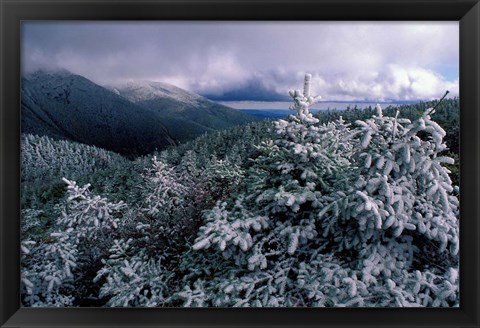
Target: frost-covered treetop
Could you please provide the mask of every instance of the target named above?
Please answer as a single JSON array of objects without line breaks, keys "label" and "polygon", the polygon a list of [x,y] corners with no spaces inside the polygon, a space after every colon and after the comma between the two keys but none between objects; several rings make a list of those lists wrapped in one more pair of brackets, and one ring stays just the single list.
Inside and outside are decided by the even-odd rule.
[{"label": "frost-covered treetop", "polygon": [[316,102],[322,97],[318,96],[310,96],[310,86],[311,74],[305,74],[303,94],[300,90],[290,90],[289,95],[294,99],[294,105],[289,108],[293,110],[296,110],[299,117],[309,114],[308,108]]}]

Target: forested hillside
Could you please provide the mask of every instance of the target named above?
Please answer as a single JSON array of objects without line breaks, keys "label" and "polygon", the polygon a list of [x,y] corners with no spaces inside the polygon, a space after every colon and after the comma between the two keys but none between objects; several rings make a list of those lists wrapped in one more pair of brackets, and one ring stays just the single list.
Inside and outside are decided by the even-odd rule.
[{"label": "forested hillside", "polygon": [[30,135],[22,137],[22,303],[26,306],[64,307],[69,306],[145,307],[199,306],[302,307],[459,307],[458,263],[459,259],[459,206],[458,167],[453,158],[458,159],[458,99],[392,108],[372,108],[320,113],[314,116],[307,109],[316,99],[310,96],[306,77],[304,91],[291,91],[296,113],[284,120],[256,122],[226,130],[209,133],[183,144],[130,161],[117,154],[89,146]]}]

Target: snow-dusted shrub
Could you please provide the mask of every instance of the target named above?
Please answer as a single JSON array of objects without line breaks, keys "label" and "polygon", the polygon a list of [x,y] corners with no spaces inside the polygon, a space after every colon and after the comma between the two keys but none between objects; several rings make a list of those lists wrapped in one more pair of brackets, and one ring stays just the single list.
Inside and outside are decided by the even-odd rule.
[{"label": "snow-dusted shrub", "polygon": [[[449,272],[457,269],[459,244],[458,217],[458,204],[447,169],[441,163],[452,163],[452,159],[440,155],[446,147],[442,140],[446,133],[430,117],[432,109],[428,109],[422,117],[413,122],[395,117],[383,117],[381,108],[377,105],[377,115],[365,121],[357,121],[357,150],[352,159],[354,164],[344,184],[337,184],[338,192],[331,195],[331,201],[318,215],[323,237],[335,240],[334,252],[348,252],[355,255],[356,270],[361,271],[364,281],[381,282],[396,286],[402,294],[394,298],[397,306],[421,305],[426,306],[445,306],[458,304],[458,281],[450,282]],[[423,279],[427,276],[431,278],[430,284],[438,285],[427,289],[426,296],[420,299],[418,295],[421,283],[415,283],[415,279]]]},{"label": "snow-dusted shrub", "polygon": [[203,208],[210,208],[215,205],[216,202],[221,201],[235,194],[238,186],[244,177],[244,170],[238,165],[232,162],[227,158],[224,160],[218,160],[214,155],[207,164],[198,181],[200,188],[197,195],[197,204]]},{"label": "snow-dusted shrub", "polygon": [[151,307],[162,306],[168,298],[170,291],[168,280],[173,274],[168,272],[162,265],[162,258],[151,258],[141,250],[136,249],[132,247],[132,239],[125,240],[115,240],[113,245],[110,250],[109,258],[102,260],[103,266],[98,272],[94,280],[95,283],[105,277],[106,282],[101,286],[99,297],[108,297],[107,305],[114,307],[125,307],[132,306]]},{"label": "snow-dusted shrub", "polygon": [[88,190],[89,184],[79,188],[75,182],[64,179],[67,186],[68,198],[64,209],[56,222],[54,231],[50,235],[50,239],[36,243],[31,247],[25,246],[22,261],[22,277],[24,293],[23,304],[30,306],[71,306],[75,300],[75,295],[88,288],[89,281],[88,276],[97,271],[96,263],[108,252],[114,233],[124,216],[127,206],[122,202],[113,203],[102,197],[94,195]]},{"label": "snow-dusted shrub", "polygon": [[173,168],[154,157],[153,156],[151,167],[147,168],[144,175],[145,183],[144,192],[145,196],[144,205],[144,211],[150,215],[160,219],[168,217],[172,211],[176,210],[180,207],[183,207],[184,196],[187,192],[187,188],[182,184],[179,181],[178,177]]},{"label": "snow-dusted shrub", "polygon": [[145,237],[149,236],[175,248],[184,246],[185,239],[195,233],[198,223],[197,221],[195,197],[202,193],[199,187],[199,178],[194,171],[195,169],[193,162],[185,163],[183,167],[176,167],[166,163],[154,156],[151,161],[150,166],[146,168],[143,175],[144,183],[140,186],[142,195],[140,207],[138,211],[144,214],[144,217],[138,214],[136,220],[140,223],[148,225],[145,229]]},{"label": "snow-dusted shrub", "polygon": [[173,292],[175,282],[173,278],[179,258],[185,249],[185,241],[196,227],[192,215],[191,192],[188,187],[194,184],[194,176],[187,169],[194,170],[193,161],[186,161],[181,169],[184,175],[179,175],[176,167],[170,165],[154,156],[144,171],[143,175],[144,183],[140,186],[141,202],[129,219],[122,228],[122,233],[117,235],[107,255],[101,259],[102,265],[93,281],[101,285],[99,296],[106,300],[106,305],[116,307],[149,307],[164,306]]}]

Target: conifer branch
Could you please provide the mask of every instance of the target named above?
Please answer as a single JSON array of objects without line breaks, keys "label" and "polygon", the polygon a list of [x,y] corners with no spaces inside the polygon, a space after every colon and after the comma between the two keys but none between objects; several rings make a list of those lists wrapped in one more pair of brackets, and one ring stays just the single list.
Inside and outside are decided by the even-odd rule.
[{"label": "conifer branch", "polygon": [[448,89],[443,96],[438,102],[435,106],[430,109],[427,114],[428,115],[433,112],[446,97],[449,93]]}]

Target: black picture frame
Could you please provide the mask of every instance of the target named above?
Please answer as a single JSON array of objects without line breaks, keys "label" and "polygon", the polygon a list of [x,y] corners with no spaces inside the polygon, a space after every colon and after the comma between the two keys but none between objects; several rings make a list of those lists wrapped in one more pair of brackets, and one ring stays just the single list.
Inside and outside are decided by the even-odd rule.
[{"label": "black picture frame", "polygon": [[[0,327],[331,327],[479,327],[480,304],[479,300],[480,290],[479,196],[480,98],[480,5],[478,0],[338,0],[222,0],[122,0],[118,1],[96,0],[0,0],[1,27],[0,58],[0,134],[0,212]],[[20,119],[20,23],[26,20],[322,20],[380,20],[413,21],[452,20],[460,22],[460,88],[461,118],[460,147],[461,161],[460,230],[461,236],[460,307],[452,309],[376,309],[372,308],[346,309],[279,308],[275,309],[225,309],[168,308],[160,309],[134,308],[96,308],[42,309],[20,308],[20,239],[19,235]]]}]

